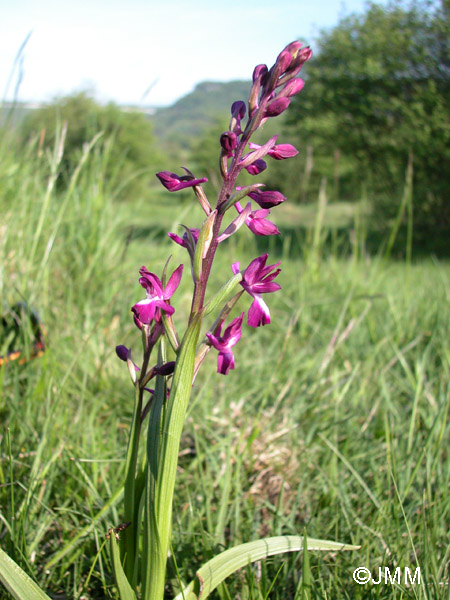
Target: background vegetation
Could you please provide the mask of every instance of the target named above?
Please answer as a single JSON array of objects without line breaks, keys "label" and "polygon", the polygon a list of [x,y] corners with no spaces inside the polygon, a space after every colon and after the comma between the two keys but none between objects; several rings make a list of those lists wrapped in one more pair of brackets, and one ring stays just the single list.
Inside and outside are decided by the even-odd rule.
[{"label": "background vegetation", "polygon": [[[272,215],[282,233],[279,240],[259,240],[242,231],[223,245],[212,285],[220,285],[238,255],[243,265],[269,246],[270,257],[283,260],[282,292],[270,298],[273,324],[255,332],[246,327],[236,351],[236,370],[226,378],[216,373],[214,356],[209,357],[195,391],[182,445],[174,520],[173,552],[181,578],[188,580],[198,566],[219,549],[264,535],[299,533],[361,545],[359,553],[283,556],[248,569],[219,589],[215,598],[269,599],[352,598],[449,598],[449,521],[450,273],[446,232],[448,176],[443,167],[448,151],[448,99],[444,93],[448,80],[448,4],[395,5],[387,13],[370,4],[364,16],[348,19],[321,37],[321,51],[308,68],[308,82],[298,100],[298,117],[284,123],[283,142],[300,140],[301,158],[268,167],[267,183],[282,188],[290,199]],[[138,351],[140,340],[129,309],[142,295],[136,278],[141,264],[159,273],[169,252],[175,265],[186,260],[182,249],[169,241],[166,231],[180,231],[179,222],[194,227],[202,217],[189,192],[171,195],[140,172],[190,166],[199,175],[215,172],[217,157],[217,134],[227,123],[208,113],[208,126],[177,150],[173,140],[166,147],[139,114],[99,107],[85,95],[57,102],[59,112],[35,112],[19,128],[6,119],[0,138],[0,284],[3,312],[22,299],[38,310],[48,331],[45,355],[20,366],[16,361],[0,367],[0,538],[2,547],[56,599],[116,598],[109,557],[104,547],[107,528],[122,522],[118,494],[133,403],[126,367],[115,358],[114,345],[123,343]],[[423,569],[421,586],[359,586],[351,579],[355,567],[417,567]],[[395,76],[406,55],[418,69],[424,60],[428,71],[415,83]],[[189,280],[187,271],[174,300],[179,321],[187,311]],[[341,88],[338,75],[351,66],[354,73]],[[392,101],[393,126],[384,110]],[[171,582],[177,585],[174,562]],[[433,254],[416,258],[428,248]]]}]

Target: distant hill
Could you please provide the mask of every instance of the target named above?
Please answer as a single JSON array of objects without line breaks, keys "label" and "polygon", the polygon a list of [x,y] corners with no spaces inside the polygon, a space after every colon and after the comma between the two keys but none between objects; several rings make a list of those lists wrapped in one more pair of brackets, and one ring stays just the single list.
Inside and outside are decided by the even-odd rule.
[{"label": "distant hill", "polygon": [[159,137],[169,142],[173,141],[188,143],[189,139],[199,135],[218,120],[223,120],[230,116],[231,104],[236,100],[242,100],[247,101],[251,85],[250,81],[213,82],[208,81],[198,84],[192,92],[183,97],[171,106],[157,109],[155,114],[151,117],[155,133]]},{"label": "distant hill", "polygon": [[[237,80],[229,82],[217,82],[207,81],[198,84],[191,93],[187,94],[171,106],[161,108],[132,106],[121,106],[121,110],[144,112],[151,121],[153,125],[154,132],[164,145],[171,144],[185,147],[189,146],[191,141],[217,122],[222,121],[225,127],[230,115],[231,104],[236,100],[242,100],[247,101],[251,85],[251,81],[243,81]],[[35,109],[40,108],[41,104],[24,102],[4,103],[0,112],[0,123],[6,119],[12,112],[14,123],[20,123],[26,114]]]}]

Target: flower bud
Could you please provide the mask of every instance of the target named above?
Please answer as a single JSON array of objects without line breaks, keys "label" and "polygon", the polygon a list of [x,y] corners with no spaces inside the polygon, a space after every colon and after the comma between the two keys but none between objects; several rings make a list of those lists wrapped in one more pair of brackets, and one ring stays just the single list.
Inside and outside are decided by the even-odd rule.
[{"label": "flower bud", "polygon": [[154,373],[158,375],[167,376],[173,374],[175,366],[175,361],[171,361],[158,366],[160,367],[156,366],[154,368]]},{"label": "flower bud", "polygon": [[300,78],[294,78],[287,82],[283,89],[279,93],[278,97],[291,97],[299,93],[303,88],[305,84],[304,80]]},{"label": "flower bud", "polygon": [[128,351],[129,351],[127,347],[123,345],[117,345],[115,349],[118,358],[125,362],[126,362],[128,355]]},{"label": "flower bud", "polygon": [[231,113],[232,117],[230,121],[230,130],[237,135],[241,135],[242,131],[240,124],[241,120],[245,117],[246,111],[246,107],[245,102],[241,101],[235,101],[231,107]]},{"label": "flower bud", "polygon": [[[268,150],[267,154],[273,158],[277,160],[281,160],[296,156],[298,154],[298,150],[294,146],[290,144],[278,144],[280,145],[275,145],[270,149]],[[262,148],[260,145],[253,143],[249,143],[249,147],[254,150],[258,150]]]},{"label": "flower bud", "polygon": [[266,82],[261,80],[265,79],[268,73],[268,69],[266,65],[265,64],[261,64],[256,66],[253,72],[253,76],[252,79],[253,83],[255,83],[259,80],[262,85]]},{"label": "flower bud", "polygon": [[282,160],[296,156],[298,154],[298,150],[294,146],[290,144],[280,144],[275,146],[270,150],[268,154],[273,158],[277,160]]},{"label": "flower bud", "polygon": [[286,200],[286,197],[278,191],[258,191],[253,191],[248,194],[249,197],[257,202],[261,208],[265,209],[269,209],[280,204]]},{"label": "flower bud", "polygon": [[233,132],[229,131],[222,133],[220,139],[220,143],[223,151],[227,158],[231,157],[237,145],[237,135]]},{"label": "flower bud", "polygon": [[[301,49],[293,59],[289,68],[286,72],[286,77],[292,78],[296,76],[300,71],[304,63],[311,58],[312,52],[309,46]],[[279,83],[285,83],[283,81]]]},{"label": "flower bud", "polygon": [[267,81],[269,73],[266,64],[260,64],[255,67],[253,74],[253,84],[250,92],[249,99],[249,114],[251,118],[259,105],[259,94],[261,87],[265,85]]},{"label": "flower bud", "polygon": [[232,104],[231,109],[231,113],[233,117],[241,119],[245,117],[246,111],[246,107],[245,102],[241,101],[236,101]]},{"label": "flower bud", "polygon": [[141,371],[140,369],[133,361],[131,355],[131,349],[129,349],[123,345],[118,345],[115,350],[117,355],[122,361],[126,362],[133,382],[137,381],[136,380],[135,372]]},{"label": "flower bud", "polygon": [[279,115],[283,113],[288,107],[290,103],[290,98],[282,97],[277,97],[269,103],[265,109],[264,113],[264,117],[274,117]]},{"label": "flower bud", "polygon": [[127,363],[128,370],[130,375],[130,377],[133,383],[136,383],[137,379],[136,372],[140,371],[139,367],[136,365],[132,359],[131,349],[129,349],[123,345],[117,345],[116,348],[116,353],[119,358],[123,361]]},{"label": "flower bud", "polygon": [[284,73],[289,67],[292,61],[292,55],[289,51],[285,50],[283,50],[278,56],[275,64],[277,65],[277,71],[279,71],[280,75]]},{"label": "flower bud", "polygon": [[250,175],[257,175],[264,171],[267,167],[267,166],[266,162],[262,159],[258,159],[253,162],[253,163],[246,167],[245,167],[247,171]]},{"label": "flower bud", "polygon": [[303,45],[301,42],[297,41],[293,41],[285,47],[283,51],[281,52],[279,56],[285,52],[287,52],[291,54],[292,58],[295,58],[300,50],[302,49]]}]

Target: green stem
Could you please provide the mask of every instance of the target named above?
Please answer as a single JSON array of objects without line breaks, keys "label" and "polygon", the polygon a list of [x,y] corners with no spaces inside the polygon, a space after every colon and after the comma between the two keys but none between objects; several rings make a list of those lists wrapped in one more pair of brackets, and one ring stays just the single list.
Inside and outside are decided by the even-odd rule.
[{"label": "green stem", "polygon": [[138,456],[141,424],[141,418],[143,395],[138,383],[135,386],[135,403],[127,453],[124,490],[124,518],[125,522],[130,522],[129,526],[125,531],[123,536],[122,553],[122,560],[124,560],[124,571],[130,583],[133,579],[134,567],[136,556],[137,538],[138,524],[136,521],[136,505],[135,490],[136,468]]}]

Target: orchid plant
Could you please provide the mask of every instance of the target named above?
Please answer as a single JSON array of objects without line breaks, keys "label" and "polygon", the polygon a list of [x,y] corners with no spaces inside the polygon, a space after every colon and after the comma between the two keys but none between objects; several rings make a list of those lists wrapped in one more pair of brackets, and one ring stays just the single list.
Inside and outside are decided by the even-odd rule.
[{"label": "orchid plant", "polygon": [[[220,136],[220,168],[222,184],[215,206],[211,204],[202,187],[208,179],[195,177],[187,168],[181,175],[166,171],[157,174],[159,181],[170,193],[191,188],[206,216],[200,227],[186,227],[182,237],[174,233],[168,234],[172,241],[186,249],[192,280],[193,290],[189,316],[182,337],[175,325],[173,301],[184,271],[182,263],[168,276],[168,260],[160,277],[143,266],[140,270],[139,282],[146,295],[131,308],[134,321],[142,336],[143,350],[139,365],[134,362],[131,349],[119,344],[116,349],[118,357],[126,362],[135,392],[134,410],[128,445],[124,485],[124,523],[109,531],[113,568],[121,600],[163,600],[166,580],[166,568],[171,540],[172,506],[181,436],[193,383],[209,351],[217,351],[217,372],[226,376],[235,368],[234,348],[243,334],[245,311],[230,320],[231,313],[245,292],[252,298],[246,321],[249,327],[256,328],[270,324],[272,316],[263,296],[279,291],[282,287],[275,281],[280,273],[279,262],[269,265],[267,253],[257,257],[244,267],[238,261],[231,265],[230,277],[216,293],[211,294],[208,283],[219,245],[235,233],[245,224],[252,234],[259,236],[277,235],[280,231],[269,219],[271,209],[287,200],[279,191],[265,190],[263,184],[257,183],[243,187],[238,185],[238,178],[243,169],[255,177],[268,167],[265,159],[284,160],[299,154],[292,144],[278,144],[276,135],[261,146],[251,142],[252,135],[268,120],[282,114],[305,84],[298,76],[303,65],[311,56],[311,49],[293,41],[279,55],[271,69],[261,63],[254,70],[248,103],[238,100],[232,104],[229,129]],[[225,551],[202,566],[191,583],[179,582],[176,600],[204,599],[230,574],[251,562],[279,553],[304,549],[341,550],[355,548],[330,541],[306,539],[302,536],[281,536],[250,542]],[[7,584],[0,559],[0,578],[16,598],[23,598],[11,583]],[[27,598],[48,598],[45,594],[32,596],[29,588]],[[146,443],[145,453],[139,452],[142,440]],[[168,360],[170,347],[177,360]]]}]

